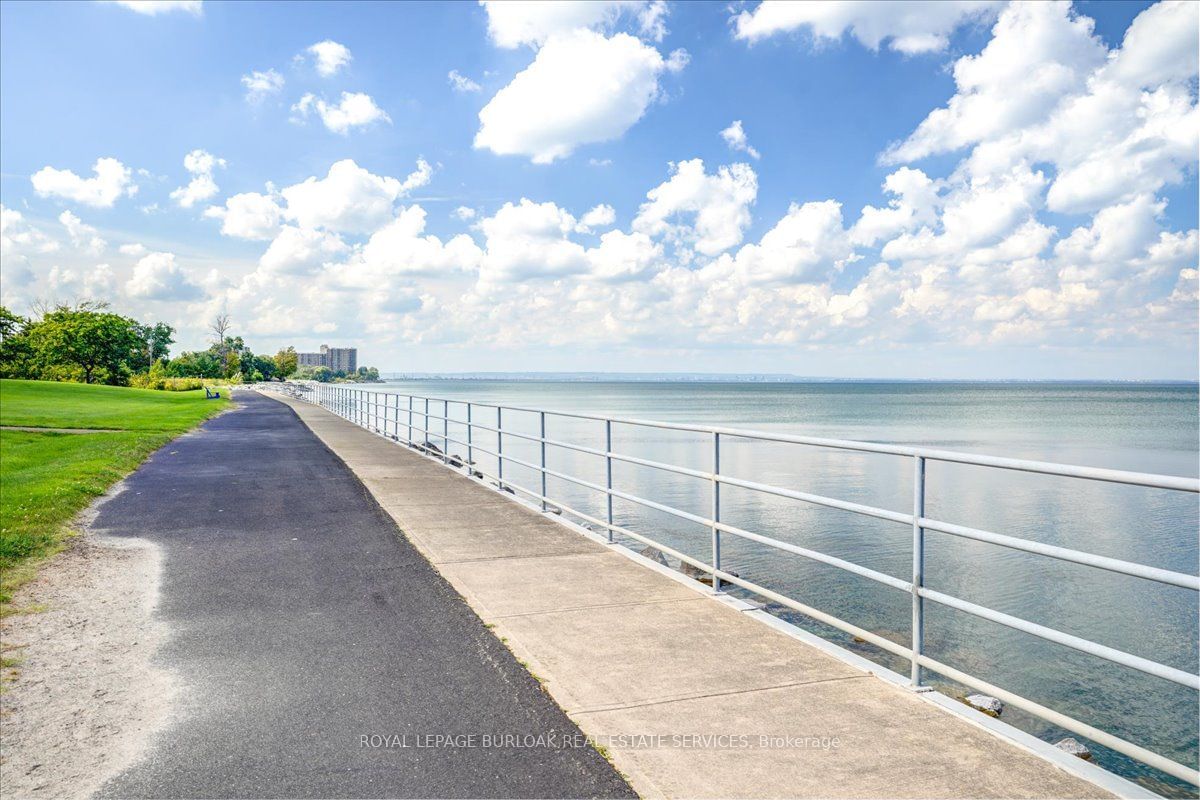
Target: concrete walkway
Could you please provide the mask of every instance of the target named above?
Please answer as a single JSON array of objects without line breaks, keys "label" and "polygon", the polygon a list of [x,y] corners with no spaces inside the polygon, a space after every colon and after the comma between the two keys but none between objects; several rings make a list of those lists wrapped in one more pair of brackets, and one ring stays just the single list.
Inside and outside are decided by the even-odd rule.
[{"label": "concrete walkway", "polygon": [[[592,747],[574,746],[579,730],[405,538],[344,465],[285,406],[253,393],[238,394],[236,407],[162,448],[127,480],[126,490],[101,507],[94,529],[153,540],[164,550],[161,595],[156,615],[168,628],[168,640],[156,659],[176,676],[184,698],[170,710],[173,723],[151,742],[147,757],[100,789],[103,797],[481,797],[632,796],[629,786]],[[512,736],[514,745],[489,746],[482,736]],[[523,747],[526,736],[544,744]]]},{"label": "concrete walkway", "polygon": [[923,699],[750,618],[747,614],[649,568],[420,455],[306,403],[280,397],[352,469],[404,533],[531,670],[583,731],[607,744],[615,764],[644,797],[936,797],[940,798],[1107,797],[1111,794]]}]

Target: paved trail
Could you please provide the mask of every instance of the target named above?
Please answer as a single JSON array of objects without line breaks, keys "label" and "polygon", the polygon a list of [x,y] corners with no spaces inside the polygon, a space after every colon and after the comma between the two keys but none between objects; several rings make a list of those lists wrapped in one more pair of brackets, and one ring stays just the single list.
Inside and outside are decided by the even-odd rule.
[{"label": "paved trail", "polygon": [[[238,394],[238,407],[158,452],[128,480],[128,490],[104,506],[95,526],[113,534],[148,537],[166,550],[159,614],[173,632],[159,659],[181,677],[186,693],[175,723],[153,743],[148,758],[104,786],[101,795],[171,797],[466,797],[631,796],[631,790],[610,765],[589,747],[416,747],[420,737],[476,734],[538,736],[549,742],[579,735],[577,728],[400,532],[348,469],[283,404],[253,394]],[[409,746],[363,747],[360,738],[375,733]]]}]

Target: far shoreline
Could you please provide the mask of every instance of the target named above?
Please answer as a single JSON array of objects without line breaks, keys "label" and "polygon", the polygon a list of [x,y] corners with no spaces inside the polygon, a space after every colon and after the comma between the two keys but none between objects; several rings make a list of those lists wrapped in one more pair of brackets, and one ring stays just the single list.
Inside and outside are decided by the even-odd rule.
[{"label": "far shoreline", "polygon": [[484,373],[391,373],[381,376],[380,384],[410,381],[469,381],[575,383],[724,383],[812,385],[816,384],[969,385],[1043,385],[1066,386],[1172,386],[1200,388],[1200,380],[1176,379],[1004,378],[858,378],[812,377],[778,374],[670,373],[540,372]]}]

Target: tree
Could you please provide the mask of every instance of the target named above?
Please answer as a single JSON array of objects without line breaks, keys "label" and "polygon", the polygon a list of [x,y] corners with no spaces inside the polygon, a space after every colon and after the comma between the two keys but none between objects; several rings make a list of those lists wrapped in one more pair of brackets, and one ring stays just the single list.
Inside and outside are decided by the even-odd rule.
[{"label": "tree", "polygon": [[0,306],[0,342],[6,341],[13,336],[18,335],[22,332],[29,321],[22,317],[13,313],[7,308]]},{"label": "tree", "polygon": [[87,303],[74,308],[60,306],[44,315],[40,321],[30,326],[28,334],[30,347],[41,368],[64,366],[81,370],[84,383],[91,383],[97,378],[116,385],[125,382],[131,371],[129,362],[134,355],[141,353],[145,343],[141,336],[136,321],[114,314],[95,310]]},{"label": "tree", "polygon": [[162,322],[158,322],[153,326],[143,326],[144,336],[148,346],[148,350],[151,361],[157,361],[167,357],[170,345],[174,343],[173,335],[175,332],[174,328]]},{"label": "tree", "polygon": [[165,374],[170,377],[194,377],[215,379],[223,376],[221,363],[211,349],[206,351],[194,352],[185,352],[168,362],[165,367]]},{"label": "tree", "polygon": [[324,383],[332,381],[335,375],[330,368],[323,366],[317,366],[305,365],[300,367],[290,376],[302,380],[313,380]]},{"label": "tree", "polygon": [[222,377],[230,379],[241,373],[241,359],[238,353],[230,349],[226,354]]},{"label": "tree", "polygon": [[139,354],[131,360],[131,368],[133,372],[141,372],[149,370],[152,365],[166,358],[169,353],[169,347],[174,342],[173,335],[175,331],[173,327],[162,322],[158,322],[152,326],[146,325],[134,324],[143,342],[143,346]]},{"label": "tree", "polygon": [[213,332],[215,341],[218,344],[223,343],[231,326],[230,316],[227,314],[219,314],[214,319],[210,326],[210,330]]},{"label": "tree", "polygon": [[32,376],[32,353],[27,334],[30,320],[15,314],[0,305],[0,377],[9,378],[26,378]]},{"label": "tree", "polygon": [[280,350],[274,358],[276,369],[275,374],[282,378],[284,378],[296,372],[298,364],[298,357],[294,348],[289,346],[288,348]]},{"label": "tree", "polygon": [[278,369],[274,359],[266,356],[254,356],[252,360],[253,364],[253,374],[259,376],[251,380],[271,380],[278,376]]},{"label": "tree", "polygon": [[215,352],[221,363],[222,373],[227,375],[230,371],[229,354],[233,348],[228,332],[231,326],[230,316],[226,314],[218,314],[210,325],[210,329],[214,336],[214,344]]}]

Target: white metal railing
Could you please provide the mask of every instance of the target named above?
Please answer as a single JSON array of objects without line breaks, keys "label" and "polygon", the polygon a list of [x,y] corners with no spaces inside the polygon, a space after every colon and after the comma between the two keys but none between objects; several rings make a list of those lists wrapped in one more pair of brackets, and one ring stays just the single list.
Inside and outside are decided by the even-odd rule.
[{"label": "white metal railing", "polygon": [[[715,592],[725,584],[734,585],[852,635],[910,662],[910,685],[922,689],[922,670],[928,669],[1191,784],[1200,785],[1200,771],[935,660],[923,652],[924,603],[930,601],[1198,691],[1200,676],[930,589],[924,585],[925,532],[929,530],[1200,592],[1200,577],[928,518],[925,512],[925,473],[929,461],[947,462],[1200,494],[1199,479],[976,455],[928,448],[820,438],[732,428],[682,424],[390,393],[353,387],[316,384],[297,395],[367,429],[412,447],[433,458],[466,469],[469,476],[493,479],[499,488],[519,492],[537,502],[604,529],[611,543],[615,532],[648,545],[710,574]],[[722,437],[768,441],[911,458],[913,479],[912,512],[904,513],[737,478],[720,472]],[[732,486],[912,526],[912,580],[903,580],[851,562],[721,522],[721,486]],[[912,640],[907,647],[729,572],[721,566],[721,534],[727,534],[826,564],[911,595]],[[612,431],[613,424],[706,434],[711,440],[711,470],[699,470],[614,452]],[[613,461],[661,470],[710,482],[711,516],[704,517],[617,489],[613,484]],[[613,498],[620,499],[707,527],[711,533],[711,564],[688,555],[614,522]],[[546,467],[547,446],[605,458],[604,485]],[[546,415],[603,423],[604,450],[546,437]],[[601,519],[547,496],[547,477],[563,480],[605,496],[605,518]],[[538,436],[503,428],[504,411],[537,414]],[[505,436],[538,443],[539,464],[504,453]],[[538,490],[521,486],[504,477],[505,462],[531,469],[541,476]],[[498,472],[489,475],[473,463],[476,451],[495,457]],[[479,422],[474,412],[482,407],[495,410],[495,426]],[[450,423],[466,427],[466,441],[449,436]],[[450,443],[467,448],[465,462],[447,452]],[[495,450],[482,445],[477,432],[495,436]],[[450,408],[462,406],[465,416],[452,419]]]}]

